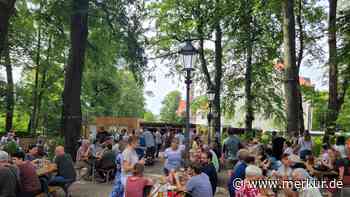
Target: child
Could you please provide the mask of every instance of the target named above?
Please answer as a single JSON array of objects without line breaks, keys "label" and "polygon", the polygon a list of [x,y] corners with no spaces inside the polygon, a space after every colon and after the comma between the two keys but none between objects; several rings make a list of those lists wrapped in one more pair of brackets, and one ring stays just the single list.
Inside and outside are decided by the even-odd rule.
[{"label": "child", "polygon": [[144,167],[145,166],[139,163],[138,163],[136,164],[135,164],[133,169],[132,176],[130,176],[127,178],[125,190],[125,197],[140,197],[144,196],[144,189],[148,186],[152,186],[153,184],[152,180],[148,179],[143,177]]}]

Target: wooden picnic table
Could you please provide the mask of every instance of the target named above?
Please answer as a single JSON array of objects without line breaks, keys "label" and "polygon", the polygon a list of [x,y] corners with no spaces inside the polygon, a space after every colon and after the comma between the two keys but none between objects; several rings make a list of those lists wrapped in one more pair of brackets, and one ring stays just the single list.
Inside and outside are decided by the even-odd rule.
[{"label": "wooden picnic table", "polygon": [[55,164],[54,163],[51,163],[43,165],[43,167],[36,169],[36,172],[39,177],[42,176],[48,175],[57,171],[57,168]]}]

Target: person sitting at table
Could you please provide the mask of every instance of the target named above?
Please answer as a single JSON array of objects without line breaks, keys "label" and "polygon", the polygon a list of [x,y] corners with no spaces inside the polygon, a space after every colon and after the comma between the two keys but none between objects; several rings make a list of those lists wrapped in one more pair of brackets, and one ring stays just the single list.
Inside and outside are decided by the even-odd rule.
[{"label": "person sitting at table", "polygon": [[343,136],[338,136],[336,140],[336,143],[333,148],[340,153],[340,157],[342,158],[346,158],[347,157],[345,143],[345,137]]},{"label": "person sitting at table", "polygon": [[103,153],[102,156],[98,157],[97,156],[96,169],[100,176],[103,180],[104,182],[106,177],[104,171],[105,170],[107,170],[115,168],[115,154],[112,150],[112,146],[111,144],[107,144],[106,149]]},{"label": "person sitting at table", "polygon": [[15,197],[19,194],[20,188],[19,180],[18,169],[10,164],[9,161],[9,156],[7,152],[0,150],[0,196],[9,197]]},{"label": "person sitting at table", "polygon": [[39,158],[38,151],[38,150],[37,146],[33,144],[34,145],[30,145],[28,148],[28,152],[25,156],[25,160],[31,161],[35,160]]},{"label": "person sitting at table", "polygon": [[282,165],[279,168],[276,173],[277,176],[282,178],[283,180],[287,180],[291,178],[292,173],[291,162],[289,159],[289,154],[285,153],[284,154],[283,153],[281,157],[281,161]]},{"label": "person sitting at table", "polygon": [[211,184],[213,195],[215,195],[218,180],[217,176],[217,173],[215,168],[212,162],[211,163],[212,157],[212,156],[210,152],[203,152],[201,155],[202,172],[206,174],[209,178]]},{"label": "person sitting at table", "polygon": [[333,151],[329,146],[328,144],[323,144],[322,147],[322,157],[321,164],[324,170],[331,170],[335,167],[333,166],[335,159],[335,155]]},{"label": "person sitting at table", "polygon": [[41,186],[38,175],[37,176],[36,171],[34,165],[29,161],[24,161],[25,155],[23,152],[15,152],[17,153],[12,154],[12,158],[13,162],[18,168],[19,170],[21,190],[20,194],[17,196],[22,197],[33,197],[37,194],[41,192]]},{"label": "person sitting at table", "polygon": [[284,144],[284,149],[283,153],[289,154],[289,155],[293,154],[294,151],[292,147],[293,144],[289,141],[285,141]]},{"label": "person sitting at table", "polygon": [[312,152],[313,142],[312,142],[310,133],[307,131],[305,131],[303,136],[298,139],[298,143],[296,149],[300,150],[299,151],[299,155],[302,160],[305,160],[306,156],[312,154]]},{"label": "person sitting at table", "polygon": [[213,193],[211,184],[209,178],[206,174],[202,172],[202,167],[200,163],[196,162],[190,164],[189,169],[188,169],[190,177],[185,186],[182,186],[179,181],[176,182],[178,190],[187,192],[193,197],[213,197]]},{"label": "person sitting at table", "polygon": [[262,179],[263,175],[262,173],[262,169],[257,166],[253,165],[248,165],[245,170],[245,176],[246,176],[242,183],[241,187],[237,188],[236,192],[235,193],[235,197],[242,197],[263,196],[262,193],[262,189],[256,187],[252,187],[249,185],[250,181]]},{"label": "person sitting at table", "polygon": [[336,160],[336,169],[338,170],[339,176],[339,180],[343,181],[343,185],[346,186],[350,186],[350,151],[347,151],[347,158],[340,158]]},{"label": "person sitting at table", "polygon": [[102,144],[112,135],[108,132],[104,130],[106,129],[104,127],[100,127],[96,136],[96,140],[101,144]]},{"label": "person sitting at table", "polygon": [[36,145],[37,147],[37,154],[40,159],[41,159],[48,156],[47,152],[45,150],[44,145]]},{"label": "person sitting at table", "polygon": [[170,171],[179,169],[181,167],[182,163],[182,151],[179,147],[179,140],[176,138],[174,138],[171,143],[171,146],[164,151],[163,158],[165,159],[164,168],[164,172],[166,176],[168,176]]},{"label": "person sitting at table", "polygon": [[127,178],[125,190],[125,197],[143,197],[144,195],[144,191],[145,187],[154,185],[153,184],[153,181],[147,178],[143,177],[144,167],[144,165],[139,163],[136,163],[133,168],[132,172],[132,176],[130,176]]},{"label": "person sitting at table", "polygon": [[[286,196],[292,196],[311,197],[322,197],[322,195],[318,187],[306,187],[294,188],[284,187],[283,190]],[[312,179],[305,169],[301,168],[298,168],[293,170],[292,175],[293,181],[299,181],[299,182],[308,180]]]},{"label": "person sitting at table", "polygon": [[65,183],[74,182],[76,178],[76,173],[74,168],[74,164],[70,155],[65,153],[64,147],[62,146],[57,146],[55,150],[55,158],[54,162],[56,165],[57,171],[57,175],[50,180],[49,185],[55,185],[60,186]]},{"label": "person sitting at table", "polygon": [[91,155],[90,146],[89,140],[85,139],[83,140],[82,141],[81,145],[79,148],[77,152],[76,161],[76,167],[79,171],[85,168],[87,169],[87,173],[81,176],[81,177],[85,177],[89,173],[91,169],[90,170],[91,163],[90,158],[92,154]]},{"label": "person sitting at table", "polygon": [[228,183],[228,188],[230,195],[230,197],[234,197],[235,195],[235,189],[236,189],[232,184],[235,179],[242,179],[242,181],[245,177],[245,171],[246,167],[250,164],[254,164],[255,162],[255,157],[251,156],[252,155],[247,154],[243,151],[241,155],[240,156],[242,160],[242,161],[236,168],[231,175],[231,176]]}]

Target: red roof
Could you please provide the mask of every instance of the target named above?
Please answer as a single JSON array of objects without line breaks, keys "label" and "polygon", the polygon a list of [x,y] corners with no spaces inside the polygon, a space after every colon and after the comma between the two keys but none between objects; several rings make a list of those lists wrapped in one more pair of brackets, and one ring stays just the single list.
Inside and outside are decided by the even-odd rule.
[{"label": "red roof", "polygon": [[[300,85],[306,86],[309,87],[313,87],[313,86],[311,82],[310,78],[299,76],[299,81]],[[284,67],[284,66],[283,62],[279,61],[278,60],[274,67],[278,70],[281,71],[283,71]]]},{"label": "red roof", "polygon": [[178,116],[180,116],[184,113],[182,112],[185,112],[186,108],[186,102],[184,100],[180,100],[178,108],[176,112]]}]

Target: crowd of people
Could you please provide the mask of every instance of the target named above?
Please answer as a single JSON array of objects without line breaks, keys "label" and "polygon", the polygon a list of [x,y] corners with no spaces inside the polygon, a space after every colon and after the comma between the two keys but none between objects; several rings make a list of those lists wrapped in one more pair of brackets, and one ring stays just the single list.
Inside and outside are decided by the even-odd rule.
[{"label": "crowd of people", "polygon": [[[18,149],[10,154],[4,150],[0,150],[0,196],[9,197],[33,197],[44,192],[48,192],[48,186],[57,186],[64,187],[65,184],[72,183],[76,180],[76,174],[73,161],[70,155],[65,153],[63,146],[57,146],[55,150],[55,156],[53,161],[52,168],[56,173],[55,175],[49,174],[38,174],[36,169],[44,167],[44,160],[48,162],[48,156],[44,149],[44,148],[40,141],[38,144],[32,145],[29,146],[26,152],[21,148]],[[6,142],[4,139],[3,143],[13,142],[18,143],[18,139],[10,137],[6,137]],[[12,132],[8,135],[15,136]]]},{"label": "crowd of people", "polygon": [[[231,144],[231,160],[228,164],[233,167],[230,173],[230,179],[228,183],[228,188],[231,196],[241,197],[242,196],[268,196],[272,195],[281,196],[311,196],[331,196],[340,191],[341,188],[329,187],[330,180],[341,180],[344,186],[349,185],[349,169],[350,147],[345,145],[345,137],[339,136],[335,145],[331,145],[330,141],[325,138],[319,158],[313,152],[314,145],[308,130],[301,137],[291,137],[286,139],[275,132],[272,133],[272,141],[268,144],[262,144],[256,139],[249,140],[245,143],[240,143],[236,135],[231,134],[226,142]],[[328,186],[322,188],[318,187],[312,187],[294,188],[293,186],[285,187],[267,188],[245,187],[235,188],[233,182],[238,179],[243,181],[243,185],[250,183],[251,180],[278,180],[277,183],[282,185],[282,181],[320,180],[324,180]],[[237,155],[236,159],[233,155]]]},{"label": "crowd of people", "polygon": [[[301,190],[293,187],[275,188],[256,188],[248,186],[251,180],[309,180],[313,179],[342,180],[344,185],[350,185],[350,146],[347,145],[345,137],[339,135],[334,146],[325,136],[320,155],[316,156],[313,151],[314,144],[308,130],[301,136],[285,138],[273,132],[269,144],[263,144],[259,137],[243,140],[232,132],[228,130],[228,136],[223,142],[222,147],[219,147],[217,142],[206,144],[201,135],[191,130],[190,141],[189,161],[184,160],[185,150],[185,138],[181,129],[158,130],[145,128],[141,130],[129,132],[125,130],[112,133],[101,127],[95,136],[80,140],[75,162],[65,151],[63,146],[56,146],[55,151],[55,156],[52,161],[55,169],[55,175],[38,175],[36,171],[38,167],[38,161],[49,158],[43,142],[39,140],[37,144],[29,145],[26,151],[21,148],[10,154],[0,149],[0,196],[34,196],[46,190],[48,186],[54,185],[61,186],[83,179],[90,180],[97,177],[97,181],[104,182],[114,180],[113,189],[109,197],[142,196],[153,191],[157,184],[148,177],[144,177],[144,167],[152,164],[156,158],[162,162],[164,179],[161,179],[162,184],[168,184],[175,187],[179,191],[189,194],[194,197],[210,197],[215,195],[219,183],[218,173],[223,170],[228,170],[227,188],[231,197],[270,196],[302,196],[309,197],[326,195],[330,196],[340,190],[336,188],[329,188],[322,190],[318,188],[305,188]],[[1,144],[12,142],[19,143],[20,139],[15,136],[14,132],[11,132],[1,139]],[[241,187],[237,187],[233,184],[235,180],[242,180]]]},{"label": "crowd of people", "polygon": [[[158,157],[163,164],[164,175],[165,179],[164,182],[168,182],[177,187],[181,191],[190,193],[193,197],[200,196],[214,196],[216,189],[218,180],[217,175],[218,169],[214,166],[218,166],[218,157],[210,147],[202,142],[201,137],[192,132],[191,137],[193,144],[190,153],[190,164],[186,170],[184,169],[185,165],[184,154],[185,147],[184,142],[184,136],[181,130],[174,129],[163,132],[156,130],[151,131],[150,129],[144,128],[143,131],[133,132],[126,137],[124,133],[117,133],[117,138],[121,141],[115,141],[118,145],[118,152],[116,152],[116,171],[114,184],[112,193],[110,195],[111,197],[128,196],[134,196],[131,194],[145,192],[147,188],[154,184],[151,180],[143,177],[143,166],[152,164],[151,160]],[[213,155],[216,159],[216,163],[212,162]],[[127,141],[126,146],[124,146],[126,139]],[[183,175],[179,177],[179,172]]]}]

